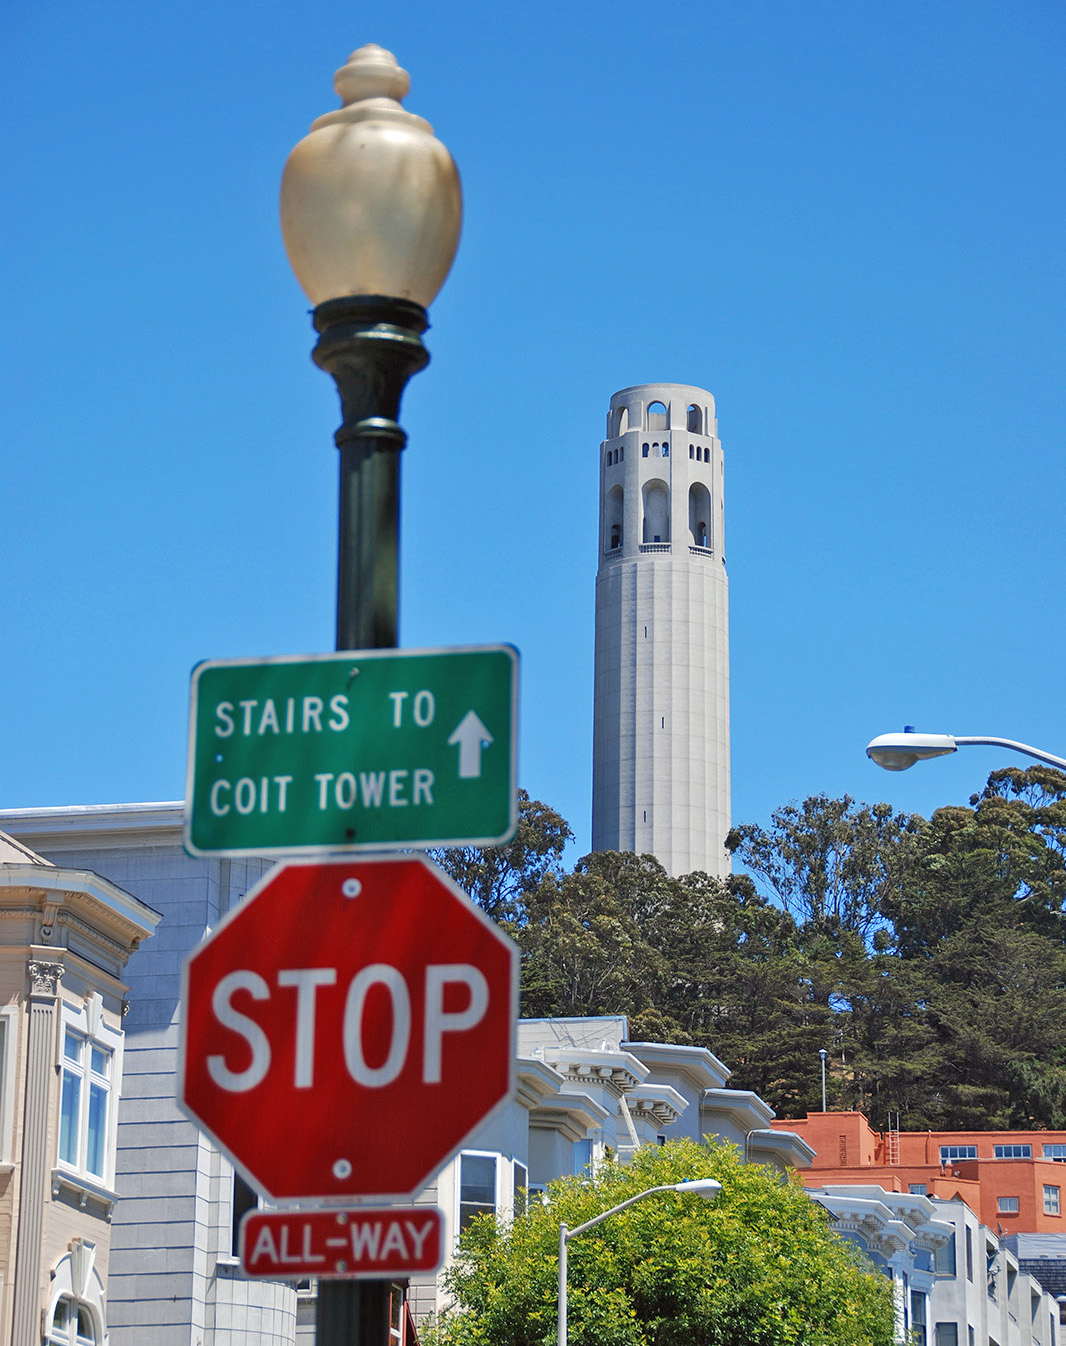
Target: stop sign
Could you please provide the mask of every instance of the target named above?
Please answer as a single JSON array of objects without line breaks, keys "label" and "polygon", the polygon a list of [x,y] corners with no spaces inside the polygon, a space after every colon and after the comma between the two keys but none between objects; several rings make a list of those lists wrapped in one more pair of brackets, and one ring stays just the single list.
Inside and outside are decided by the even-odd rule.
[{"label": "stop sign", "polygon": [[512,1095],[518,961],[516,948],[440,869],[418,854],[367,860],[285,863],[272,869],[189,958],[185,966],[179,1102],[259,1189],[277,1200],[410,1196],[421,1189],[495,1107]]}]

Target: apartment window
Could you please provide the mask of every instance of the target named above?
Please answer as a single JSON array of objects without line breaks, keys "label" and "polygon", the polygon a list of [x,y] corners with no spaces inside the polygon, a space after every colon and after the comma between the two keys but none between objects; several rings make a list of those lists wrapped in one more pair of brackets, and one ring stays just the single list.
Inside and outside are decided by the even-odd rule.
[{"label": "apartment window", "polygon": [[460,1159],[459,1230],[465,1229],[477,1215],[496,1213],[496,1179],[498,1158],[494,1155],[463,1153]]},{"label": "apartment window", "polygon": [[231,1254],[235,1257],[239,1257],[239,1238],[240,1226],[244,1216],[256,1210],[259,1205],[259,1195],[238,1172],[234,1172],[233,1179],[231,1231]]},{"label": "apartment window", "polygon": [[947,1244],[939,1246],[935,1253],[935,1268],[937,1276],[947,1276],[954,1277],[956,1273],[956,1236],[953,1231]]},{"label": "apartment window", "polygon": [[911,1183],[908,1187],[909,1194],[921,1195],[926,1196],[928,1193],[927,1183]]},{"label": "apartment window", "polygon": [[389,1338],[390,1346],[401,1346],[404,1337],[403,1328],[406,1296],[403,1284],[393,1282],[390,1286],[390,1319]]},{"label": "apartment window", "polygon": [[1066,1144],[1060,1143],[1045,1143],[1042,1148],[1044,1159],[1048,1159],[1060,1162],[1066,1162]]},{"label": "apartment window", "polygon": [[1060,1216],[1060,1186],[1044,1184],[1043,1189],[1043,1208],[1045,1215]]},{"label": "apartment window", "polygon": [[67,1297],[61,1297],[57,1303],[47,1339],[48,1346],[96,1346],[97,1337],[91,1312],[87,1306]]},{"label": "apartment window", "polygon": [[972,1282],[974,1278],[973,1253],[972,1232],[968,1225],[965,1230],[965,1246],[966,1276],[968,1281]]},{"label": "apartment window", "polygon": [[935,1346],[959,1346],[958,1325],[954,1323],[938,1322],[935,1326],[934,1340]]},{"label": "apartment window", "polygon": [[911,1331],[917,1346],[926,1346],[927,1338],[927,1295],[923,1292],[912,1290],[910,1296]]},{"label": "apartment window", "polygon": [[107,1144],[112,1083],[113,1053],[103,1045],[68,1027],[63,1032],[59,1164],[103,1181],[106,1175],[108,1154]]},{"label": "apartment window", "polygon": [[995,1144],[994,1149],[994,1159],[1028,1159],[1032,1157],[1032,1144]]},{"label": "apartment window", "polygon": [[1019,1198],[1016,1196],[1000,1196],[997,1201],[997,1212],[1003,1214],[1015,1214],[1019,1213]]},{"label": "apartment window", "polygon": [[[574,1143],[573,1150],[573,1171],[576,1176],[586,1176],[590,1174],[593,1161],[593,1143],[591,1139],[584,1139]],[[648,820],[644,812],[644,822]]]},{"label": "apartment window", "polygon": [[955,1145],[940,1145],[940,1164],[945,1164],[958,1160],[973,1159],[977,1158],[977,1144],[957,1144]]},{"label": "apartment window", "polygon": [[513,1164],[512,1207],[515,1216],[525,1213],[527,1206],[528,1169],[516,1160]]}]

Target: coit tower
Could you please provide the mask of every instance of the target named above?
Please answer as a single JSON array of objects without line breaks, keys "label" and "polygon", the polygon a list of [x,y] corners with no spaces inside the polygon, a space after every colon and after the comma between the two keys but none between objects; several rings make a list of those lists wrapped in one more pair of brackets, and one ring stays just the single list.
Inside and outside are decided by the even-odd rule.
[{"label": "coit tower", "polygon": [[674,877],[699,870],[718,877],[730,869],[724,843],[730,824],[728,590],[724,554],[723,458],[712,395],[698,387],[660,382],[627,388],[611,397],[606,438],[600,447],[599,547],[596,593],[592,849],[652,853]]}]

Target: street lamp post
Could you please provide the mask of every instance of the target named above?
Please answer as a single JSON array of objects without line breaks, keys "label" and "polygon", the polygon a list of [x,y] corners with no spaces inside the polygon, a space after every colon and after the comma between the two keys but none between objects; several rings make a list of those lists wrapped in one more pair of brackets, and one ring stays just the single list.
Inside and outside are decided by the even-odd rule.
[{"label": "street lamp post", "polygon": [[572,1229],[561,1222],[559,1233],[557,1333],[557,1346],[567,1346],[568,1324],[567,1272],[568,1268],[568,1244],[573,1239],[637,1202],[653,1195],[669,1191],[694,1194],[709,1200],[715,1200],[721,1191],[721,1185],[717,1180],[706,1178],[653,1187],[634,1196]]},{"label": "street lamp post", "polygon": [[821,1063],[821,1081],[822,1111],[824,1114],[827,1110],[826,1071],[827,1050],[823,1048],[819,1050],[819,1054]]},{"label": "street lamp post", "polygon": [[[426,310],[448,275],[458,242],[462,212],[459,176],[449,152],[433,135],[430,124],[401,107],[411,81],[392,54],[372,44],[355,51],[333,80],[343,106],[317,119],[287,160],[281,186],[281,223],[286,250],[297,278],[314,307],[312,320],[319,336],[312,358],[334,378],[340,396],[342,423],[334,437],[340,456],[336,649],[391,648],[399,644],[399,559],[400,453],[407,440],[397,418],[406,381],[430,359],[421,339],[429,324]],[[318,1281],[316,1332],[317,1346],[386,1346],[390,1324],[390,1281]]]},{"label": "street lamp post", "polygon": [[357,50],[335,75],[334,86],[344,106],[317,119],[287,160],[281,187],[281,229],[291,265],[314,307],[315,362],[333,376],[340,395],[343,423],[334,437],[340,454],[337,616],[337,649],[391,647],[398,643],[400,455],[407,438],[397,419],[406,381],[430,359],[421,338],[428,325],[427,308],[448,275],[458,242],[462,211],[459,177],[451,156],[426,121],[401,107],[411,81],[392,54],[373,44]]},{"label": "street lamp post", "polygon": [[908,725],[902,733],[878,735],[867,745],[866,752],[871,759],[886,770],[900,771],[907,769],[917,761],[950,754],[963,746],[990,746],[1006,748],[1059,768],[1066,769],[1066,759],[1007,738],[984,736],[959,736],[919,733]]}]

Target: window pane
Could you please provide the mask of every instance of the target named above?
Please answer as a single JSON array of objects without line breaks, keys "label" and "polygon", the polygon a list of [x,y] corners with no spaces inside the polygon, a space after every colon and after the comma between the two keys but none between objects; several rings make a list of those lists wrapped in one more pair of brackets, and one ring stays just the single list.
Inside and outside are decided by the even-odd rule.
[{"label": "window pane", "polygon": [[1043,1191],[1044,1195],[1044,1214],[1057,1215],[1060,1213],[1060,1190],[1058,1186],[1048,1185],[1044,1185]]},{"label": "window pane", "polygon": [[92,1082],[89,1092],[86,1168],[89,1173],[103,1178],[107,1115],[107,1093],[106,1089]]},{"label": "window pane", "polygon": [[75,1062],[80,1062],[82,1039],[67,1029],[64,1039],[64,1055],[66,1059]]},{"label": "window pane", "polygon": [[77,1166],[78,1158],[78,1130],[80,1106],[81,1081],[79,1077],[64,1070],[62,1082],[59,1156],[61,1161],[72,1166]]},{"label": "window pane", "polygon": [[77,1321],[77,1346],[95,1346],[96,1338],[91,1315],[87,1308],[79,1307]]},{"label": "window pane", "polygon": [[494,1157],[462,1155],[461,1164],[461,1184],[460,1201],[465,1202],[474,1202],[495,1206],[496,1161]]},{"label": "window pane", "polygon": [[105,1049],[93,1044],[91,1048],[91,1070],[95,1073],[109,1079],[110,1071],[110,1053]]},{"label": "window pane", "polygon": [[492,1156],[463,1155],[461,1159],[459,1222],[461,1231],[478,1215],[496,1213],[496,1159]]}]

